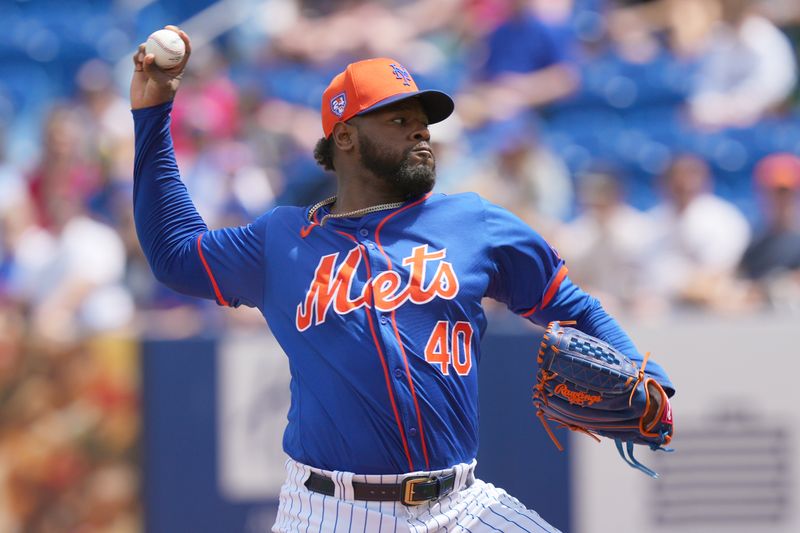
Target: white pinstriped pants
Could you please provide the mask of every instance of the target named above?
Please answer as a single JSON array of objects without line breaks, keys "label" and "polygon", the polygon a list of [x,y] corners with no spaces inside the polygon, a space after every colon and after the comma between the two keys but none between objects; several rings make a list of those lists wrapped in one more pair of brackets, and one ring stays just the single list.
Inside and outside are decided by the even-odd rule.
[{"label": "white pinstriped pants", "polygon": [[[479,533],[490,532],[513,533],[559,533],[556,529],[503,490],[477,479],[473,475],[475,464],[459,464],[449,470],[396,475],[356,475],[346,472],[333,472],[321,470],[290,460],[286,462],[287,479],[281,489],[278,515],[271,531],[285,533],[295,532],[312,533],[407,533],[456,532]],[[370,502],[352,499],[353,491],[352,482],[381,483],[399,483],[408,475],[442,475],[451,472],[457,473],[453,493],[437,501],[409,508],[398,502]],[[310,491],[303,485],[312,471],[331,477],[334,481],[336,495],[328,496]]]}]

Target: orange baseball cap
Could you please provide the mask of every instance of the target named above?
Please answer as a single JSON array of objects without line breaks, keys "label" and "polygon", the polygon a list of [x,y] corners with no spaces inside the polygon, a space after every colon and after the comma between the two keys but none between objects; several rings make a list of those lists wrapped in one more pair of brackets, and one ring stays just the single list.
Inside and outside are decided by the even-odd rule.
[{"label": "orange baseball cap", "polygon": [[778,188],[795,189],[800,187],[800,157],[789,153],[776,153],[765,157],[756,165],[755,174],[757,182],[764,188]]},{"label": "orange baseball cap", "polygon": [[336,123],[346,121],[357,115],[363,114],[411,97],[419,97],[431,124],[440,122],[448,117],[454,110],[454,103],[451,97],[443,92],[435,90],[426,90],[420,91],[410,74],[399,62],[389,58],[374,58],[349,64],[344,71],[336,75],[323,93],[321,111],[323,132],[326,138],[330,136]]}]

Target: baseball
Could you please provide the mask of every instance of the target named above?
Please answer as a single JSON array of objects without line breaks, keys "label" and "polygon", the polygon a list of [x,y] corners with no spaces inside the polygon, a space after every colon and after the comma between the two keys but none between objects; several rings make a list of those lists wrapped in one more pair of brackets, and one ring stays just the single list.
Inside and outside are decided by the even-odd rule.
[{"label": "baseball", "polygon": [[183,58],[185,53],[185,45],[179,34],[171,30],[166,29],[162,29],[152,33],[147,39],[145,49],[146,54],[153,54],[155,57],[155,64],[163,69],[169,69],[179,64]]}]

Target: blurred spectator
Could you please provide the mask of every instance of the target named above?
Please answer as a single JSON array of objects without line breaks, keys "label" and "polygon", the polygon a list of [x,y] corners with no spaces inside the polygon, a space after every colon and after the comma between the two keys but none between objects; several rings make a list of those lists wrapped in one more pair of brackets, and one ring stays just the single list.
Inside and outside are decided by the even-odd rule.
[{"label": "blurred spectator", "polygon": [[755,175],[762,201],[763,227],[750,243],[740,264],[740,270],[743,276],[754,281],[762,297],[769,303],[778,308],[800,310],[800,205],[800,158],[791,154],[775,154],[762,159],[756,168]]},{"label": "blurred spectator", "polygon": [[702,126],[714,127],[745,126],[753,124],[767,113],[776,109],[790,96],[797,79],[796,62],[792,45],[786,36],[769,20],[755,13],[752,0],[719,0],[720,18],[700,50],[701,60],[696,89],[689,102],[689,109],[692,119]]},{"label": "blurred spectator", "polygon": [[447,193],[465,189],[462,182],[469,179],[479,165],[481,159],[471,147],[463,126],[458,116],[454,114],[444,121],[429,126],[431,144],[436,160],[436,190]]},{"label": "blurred spectator", "polygon": [[680,59],[693,60],[704,46],[719,17],[719,0],[649,0],[641,2],[627,2],[616,0],[614,9],[609,12],[608,20],[609,32],[623,57],[633,61],[649,60],[664,46]]},{"label": "blurred spectator", "polygon": [[571,212],[573,199],[573,188],[568,169],[559,158],[540,142],[534,128],[525,117],[519,117],[490,125],[485,133],[489,139],[486,156],[477,162],[470,173],[451,185],[454,191],[467,191],[476,192],[490,201],[510,210],[547,238],[553,234],[560,221],[567,218]]},{"label": "blurred spectator", "polygon": [[28,178],[29,193],[35,213],[36,222],[40,227],[48,229],[59,223],[70,217],[71,213],[65,211],[74,208],[81,208],[98,188],[98,167],[96,159],[91,159],[87,131],[83,125],[80,117],[70,105],[62,104],[52,108],[46,118],[42,134],[42,145],[38,163]]},{"label": "blurred spectator", "polygon": [[[624,57],[650,60],[664,41],[679,60],[697,64],[688,104],[689,116],[697,127],[714,129],[749,126],[784,105],[792,93],[797,79],[795,54],[790,40],[767,18],[759,14],[758,5],[752,0],[656,0],[614,10],[609,19],[609,27]],[[788,12],[772,6],[771,13],[786,17]]]},{"label": "blurred spectator", "polygon": [[111,167],[111,175],[118,180],[126,178],[130,181],[130,167],[133,163],[133,126],[128,103],[116,90],[110,65],[98,59],[93,59],[82,65],[76,76],[76,82],[79,90],[78,101],[78,111],[89,148],[90,156],[98,159]]},{"label": "blurred spectator", "polygon": [[620,171],[611,164],[597,163],[588,171],[581,174],[578,181],[578,201],[581,211],[578,217],[564,227],[556,241],[559,251],[568,266],[571,278],[584,288],[599,298],[608,309],[619,312],[634,311],[643,292],[646,260],[646,255],[653,233],[648,216],[626,204],[623,197]]},{"label": "blurred spectator", "polygon": [[133,308],[129,293],[122,285],[125,261],[124,249],[120,237],[113,229],[89,217],[86,208],[89,195],[97,183],[90,165],[84,164],[79,125],[75,114],[64,108],[55,108],[47,119],[42,157],[29,182],[30,197],[37,223],[23,230],[15,242],[10,276],[15,297],[29,304],[32,324],[37,333],[56,341],[70,341],[87,334],[125,327],[132,318]]},{"label": "blurred spectator", "polygon": [[716,309],[724,309],[735,270],[749,241],[749,226],[745,218],[734,205],[712,193],[712,177],[710,168],[705,161],[694,155],[680,155],[674,159],[663,178],[663,183],[666,199],[649,213],[653,235],[652,246],[648,254],[647,282],[651,285],[655,293],[665,298],[668,304],[691,305]]},{"label": "blurred spectator", "polygon": [[44,347],[35,338],[23,344],[25,357],[11,370],[10,379],[0,383],[0,493],[0,526],[4,532],[24,531],[34,533],[77,531],[92,533],[135,533],[141,530],[135,450],[139,429],[136,395],[137,380],[135,351],[129,343],[111,341]]},{"label": "blurred spectator", "polygon": [[10,267],[12,262],[12,242],[16,234],[31,222],[23,216],[20,207],[25,197],[24,181],[20,172],[6,161],[6,138],[4,129],[0,123],[0,306],[9,289],[7,286]]},{"label": "blurred spectator", "polygon": [[[330,61],[335,58],[389,56],[408,62],[419,50],[417,39],[421,35],[439,29],[452,22],[463,8],[463,0],[415,0],[407,2],[386,2],[371,0],[350,0],[343,2],[328,2],[308,1],[300,2],[301,12],[295,16],[292,24],[285,27],[276,37],[273,44],[275,52],[287,58],[319,65]],[[422,67],[426,62],[426,58],[421,56]],[[428,53],[432,48],[425,48]]]},{"label": "blurred spectator", "polygon": [[[227,59],[216,49],[210,46],[192,55],[193,67],[187,74],[182,87],[187,91],[174,103],[173,128],[176,155],[183,170],[182,177],[197,199],[198,208],[212,227],[245,223],[271,205],[274,197],[264,171],[257,166],[251,145],[241,140],[240,133],[244,119],[239,112],[239,94],[229,75]],[[248,191],[242,191],[242,180]]]},{"label": "blurred spectator", "polygon": [[553,103],[573,93],[577,86],[577,71],[564,56],[564,51],[571,46],[564,42],[555,42],[556,33],[548,29],[536,15],[529,0],[507,0],[509,15],[501,24],[486,36],[482,44],[484,50],[475,53],[479,57],[485,57],[477,70],[475,81],[468,84],[463,94],[459,96],[457,111],[467,126],[475,128],[489,121],[508,119],[521,112]]},{"label": "blurred spectator", "polygon": [[800,4],[794,0],[761,0],[758,5],[759,11],[780,26],[794,26],[800,24]]},{"label": "blurred spectator", "polygon": [[88,210],[92,215],[105,222],[114,225],[119,222],[119,211],[123,206],[128,207],[132,182],[130,170],[133,164],[134,151],[133,126],[128,103],[117,91],[110,66],[98,58],[83,63],[76,76],[78,91],[75,111],[81,126],[86,148],[86,155],[96,173],[95,182],[86,200]]}]

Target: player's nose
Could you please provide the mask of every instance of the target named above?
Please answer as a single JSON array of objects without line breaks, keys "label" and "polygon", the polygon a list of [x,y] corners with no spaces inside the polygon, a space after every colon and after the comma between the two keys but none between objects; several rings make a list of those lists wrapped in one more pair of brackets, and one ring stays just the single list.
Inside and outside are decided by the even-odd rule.
[{"label": "player's nose", "polygon": [[431,135],[427,124],[423,123],[420,123],[418,128],[417,126],[412,135],[413,140],[418,141],[416,142],[422,141],[426,141],[426,142],[430,141]]}]

